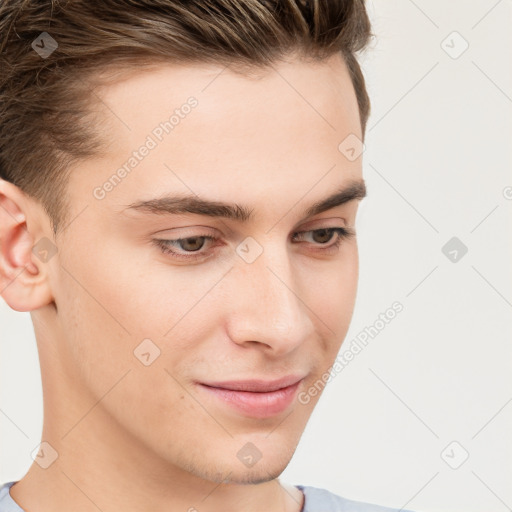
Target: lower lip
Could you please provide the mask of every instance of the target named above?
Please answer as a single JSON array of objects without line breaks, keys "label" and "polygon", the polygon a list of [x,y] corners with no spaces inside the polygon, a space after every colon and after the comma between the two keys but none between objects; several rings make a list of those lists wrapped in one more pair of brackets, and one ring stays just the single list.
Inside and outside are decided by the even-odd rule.
[{"label": "lower lip", "polygon": [[255,418],[265,418],[274,416],[284,411],[290,406],[294,399],[301,380],[293,385],[271,392],[257,392],[237,391],[217,388],[199,384],[200,388],[242,413]]}]

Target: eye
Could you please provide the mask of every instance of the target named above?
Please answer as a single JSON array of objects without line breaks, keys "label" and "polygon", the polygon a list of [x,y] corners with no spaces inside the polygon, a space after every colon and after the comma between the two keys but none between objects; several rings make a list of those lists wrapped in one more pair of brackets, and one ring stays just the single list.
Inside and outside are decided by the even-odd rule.
[{"label": "eye", "polygon": [[[352,229],[343,227],[334,227],[332,228],[324,228],[296,233],[293,238],[294,240],[307,238],[312,239],[312,244],[322,246],[319,251],[337,250],[341,244],[341,241],[354,237],[355,233]],[[330,244],[328,243],[333,239],[333,235],[336,235],[334,242]]]},{"label": "eye", "polygon": [[205,251],[201,251],[205,244],[205,241],[213,242],[217,240],[215,237],[203,235],[170,240],[162,239],[156,239],[154,241],[164,254],[169,254],[178,259],[196,259],[205,256]]},{"label": "eye", "polygon": [[[175,239],[156,239],[152,241],[158,246],[162,253],[170,255],[173,258],[180,260],[191,260],[206,259],[213,255],[213,251],[203,250],[205,244],[211,246],[220,239],[206,235],[195,235],[197,236]],[[292,240],[296,242],[303,243],[306,238],[308,243],[314,246],[321,246],[317,250],[323,252],[333,252],[337,250],[344,239],[348,239],[354,237],[355,233],[352,229],[344,227],[334,227],[298,232],[293,235]],[[334,239],[332,243],[329,242]]]}]

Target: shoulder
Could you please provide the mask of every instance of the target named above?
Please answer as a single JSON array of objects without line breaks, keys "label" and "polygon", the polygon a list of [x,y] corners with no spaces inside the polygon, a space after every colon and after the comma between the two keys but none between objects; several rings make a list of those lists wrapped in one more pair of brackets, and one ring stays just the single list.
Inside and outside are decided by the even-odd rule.
[{"label": "shoulder", "polygon": [[24,512],[24,510],[20,508],[12,498],[9,493],[10,487],[17,481],[10,481],[0,485],[0,512]]},{"label": "shoulder", "polygon": [[304,506],[301,512],[399,512],[412,512],[402,509],[395,509],[368,503],[346,499],[325,489],[309,486],[295,485],[304,493]]}]

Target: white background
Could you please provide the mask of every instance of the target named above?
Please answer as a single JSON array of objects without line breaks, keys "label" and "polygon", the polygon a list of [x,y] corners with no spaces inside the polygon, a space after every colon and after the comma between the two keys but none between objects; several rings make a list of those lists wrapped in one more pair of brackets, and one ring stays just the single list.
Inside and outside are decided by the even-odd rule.
[{"label": "white background", "polygon": [[[280,476],[282,481],[325,488],[349,498],[417,511],[498,512],[512,509],[512,363],[511,215],[512,203],[510,199],[512,134],[511,1],[381,0],[367,3],[376,38],[361,59],[372,104],[363,162],[369,197],[362,202],[358,220],[361,270],[357,302],[352,324],[341,352],[347,349],[352,339],[397,300],[405,307],[327,386],[287,470]],[[42,430],[42,394],[36,345],[29,313],[16,313],[0,302],[0,482],[22,478],[32,461],[29,455],[39,442]],[[469,250],[454,263],[440,249],[453,237],[457,237]]]}]

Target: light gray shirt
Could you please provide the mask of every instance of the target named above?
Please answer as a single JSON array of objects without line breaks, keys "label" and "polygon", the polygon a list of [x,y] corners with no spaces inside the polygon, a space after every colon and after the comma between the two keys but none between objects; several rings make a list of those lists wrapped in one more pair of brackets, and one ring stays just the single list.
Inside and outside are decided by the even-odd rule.
[{"label": "light gray shirt", "polygon": [[[303,492],[305,498],[303,507],[301,512],[411,512],[403,509],[393,509],[372,504],[349,500],[334,494],[327,490],[310,486],[295,485]],[[0,512],[25,512],[12,498],[9,492],[10,487],[17,481],[9,481],[0,486]]]}]

